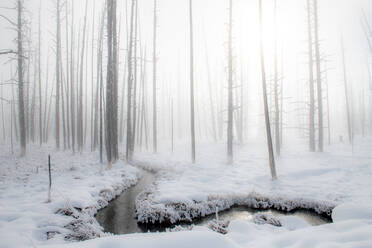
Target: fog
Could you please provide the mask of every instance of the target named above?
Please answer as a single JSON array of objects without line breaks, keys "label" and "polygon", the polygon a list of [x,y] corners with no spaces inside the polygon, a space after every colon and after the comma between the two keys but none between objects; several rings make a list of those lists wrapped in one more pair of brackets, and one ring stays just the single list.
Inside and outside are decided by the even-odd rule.
[{"label": "fog", "polygon": [[[372,3],[367,0],[319,0],[319,29],[322,77],[323,83],[323,98],[328,93],[328,98],[323,100],[325,143],[330,127],[331,143],[347,139],[347,119],[341,49],[341,36],[344,41],[346,69],[354,134],[359,135],[372,129],[372,114],[371,81],[368,69],[371,65],[371,54],[363,28],[367,22],[372,24]],[[270,119],[274,116],[273,86],[275,43],[277,48],[279,75],[282,86],[283,99],[281,106],[284,144],[290,145],[290,140],[301,138],[306,145],[307,140],[309,93],[306,0],[277,0],[277,24],[274,18],[274,0],[263,0],[263,36],[269,97]],[[193,2],[194,46],[195,117],[197,142],[213,142],[212,117],[213,108],[218,134],[218,142],[226,142],[228,69],[228,0],[203,0]],[[157,51],[158,136],[160,143],[168,143],[172,136],[171,113],[173,103],[173,117],[174,139],[188,142],[190,135],[190,104],[189,97],[190,65],[188,0],[158,0]],[[233,65],[234,105],[237,113],[242,111],[244,142],[265,141],[265,125],[263,111],[259,42],[258,1],[233,0],[233,38],[232,43]],[[38,39],[39,8],[41,15],[41,53],[42,93],[48,83],[47,95],[42,95],[43,99],[49,98],[55,78],[56,1],[24,0],[25,10],[24,17],[29,25],[25,35],[29,42],[24,42],[26,53],[30,52],[25,61],[29,68],[25,73],[29,95],[28,108],[32,106],[32,99],[38,99],[38,94],[32,95],[33,89],[38,86],[36,58]],[[105,5],[105,1],[89,0],[88,5],[86,58],[84,78],[84,106],[87,137],[85,149],[89,148],[92,118],[92,96],[96,95],[97,75],[96,71],[99,22]],[[146,53],[146,73],[144,81],[146,96],[146,114],[149,144],[152,137],[152,106],[153,0],[138,0],[138,47],[137,56],[143,58]],[[118,1],[117,12],[119,38],[118,87],[118,117],[123,111],[125,120],[126,104],[122,105],[122,100],[126,93],[127,81],[125,74],[131,1]],[[0,55],[0,73],[2,82],[4,118],[3,130],[6,134],[1,140],[5,143],[10,143],[11,113],[12,97],[11,83],[17,70],[17,64],[14,55]],[[82,32],[85,5],[85,1],[62,1],[61,41],[62,71],[66,68],[66,28],[65,18],[67,9],[70,33],[72,12],[74,8],[75,50],[78,46],[77,38]],[[0,50],[17,49],[15,41],[16,31],[4,18],[0,18]],[[1,15],[16,21],[16,10],[1,8]],[[49,119],[49,139],[53,141],[54,127],[53,107]],[[3,0],[0,7],[15,7],[15,1]],[[106,39],[103,43],[103,67],[106,71]],[[327,122],[327,103],[329,107],[330,125]],[[46,106],[54,106],[54,97]],[[39,108],[36,100],[35,114],[37,115]],[[234,142],[238,143],[235,129]],[[107,30],[105,26],[104,33],[106,38]],[[43,115],[47,112],[42,106]],[[14,84],[15,98],[17,88]],[[75,71],[80,68],[75,64]],[[75,63],[79,58],[76,54]]]}]

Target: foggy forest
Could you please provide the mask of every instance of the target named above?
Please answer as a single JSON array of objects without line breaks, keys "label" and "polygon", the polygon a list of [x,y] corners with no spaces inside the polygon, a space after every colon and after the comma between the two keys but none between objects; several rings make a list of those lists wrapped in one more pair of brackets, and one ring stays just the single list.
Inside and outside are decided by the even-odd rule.
[{"label": "foggy forest", "polygon": [[39,247],[63,248],[84,247],[224,247],[372,247],[372,77],[372,2],[368,0],[46,0],[1,0],[0,9],[0,248]]}]

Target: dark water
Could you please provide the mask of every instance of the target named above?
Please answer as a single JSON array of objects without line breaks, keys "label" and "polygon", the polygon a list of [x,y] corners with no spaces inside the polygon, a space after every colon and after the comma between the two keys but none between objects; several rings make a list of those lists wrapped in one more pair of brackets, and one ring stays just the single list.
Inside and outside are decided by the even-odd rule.
[{"label": "dark water", "polygon": [[108,206],[98,212],[96,216],[97,220],[104,229],[104,231],[116,234],[127,234],[131,233],[144,232],[143,228],[137,225],[137,221],[135,211],[135,205],[136,197],[150,185],[155,179],[155,174],[143,171],[143,175],[136,185],[130,188],[125,191],[118,197],[114,200],[110,202]]},{"label": "dark water", "polygon": [[[137,221],[135,211],[135,202],[137,195],[146,189],[155,179],[155,175],[151,173],[144,171],[142,177],[137,184],[124,192],[117,198],[109,203],[107,207],[99,211],[96,216],[97,220],[104,229],[104,231],[116,234],[124,234],[153,231],[165,231],[166,227],[162,226],[137,224]],[[273,210],[260,210],[244,207],[236,207],[219,213],[219,219],[224,221],[241,220],[251,221],[254,214],[260,212],[269,214],[278,217],[288,215],[293,215],[301,218],[312,225],[322,225],[330,222],[330,220],[310,211],[302,210],[291,212],[284,212]],[[195,221],[192,224],[196,225],[207,226],[209,221],[215,219],[215,215],[211,215]],[[187,226],[191,224],[181,224],[181,226]]]}]

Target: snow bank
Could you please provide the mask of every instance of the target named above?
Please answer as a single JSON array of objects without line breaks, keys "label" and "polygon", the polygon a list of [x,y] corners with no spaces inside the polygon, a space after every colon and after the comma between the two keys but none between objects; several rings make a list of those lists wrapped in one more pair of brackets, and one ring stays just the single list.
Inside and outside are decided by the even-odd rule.
[{"label": "snow bank", "polygon": [[240,206],[258,209],[275,209],[285,211],[291,211],[301,209],[312,210],[322,215],[330,216],[334,207],[334,204],[330,202],[298,198],[293,199],[282,197],[271,197],[261,195],[255,192],[245,195],[228,195],[212,196],[208,197],[206,201],[196,202],[198,201],[189,201],[165,203],[155,202],[155,197],[156,191],[148,191],[142,193],[137,197],[136,204],[137,213],[139,222],[148,223],[171,223],[171,224],[182,221],[190,222],[195,219],[209,215],[214,214],[217,208],[221,211],[228,209],[234,206]]},{"label": "snow bank", "polygon": [[[43,244],[65,243],[66,239],[81,240],[102,236],[103,231],[93,216],[97,210],[107,205],[109,201],[126,189],[136,183],[140,173],[138,169],[119,161],[111,170],[102,170],[97,153],[85,153],[73,156],[70,152],[55,151],[52,147],[41,147],[31,147],[26,158],[19,158],[7,152],[3,152],[0,156],[0,248],[25,247],[34,247]],[[47,154],[51,154],[52,168],[52,201],[47,204],[48,187]]]},{"label": "snow bank", "polygon": [[336,207],[333,212],[332,215],[333,222],[338,222],[346,220],[371,220],[372,222],[372,203],[362,204],[350,203],[346,203],[344,204],[340,204],[342,205]]}]

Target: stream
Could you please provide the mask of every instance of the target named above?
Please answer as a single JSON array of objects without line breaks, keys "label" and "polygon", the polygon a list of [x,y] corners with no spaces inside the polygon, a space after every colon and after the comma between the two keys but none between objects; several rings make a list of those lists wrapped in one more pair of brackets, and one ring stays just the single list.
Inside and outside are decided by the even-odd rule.
[{"label": "stream", "polygon": [[[139,224],[136,219],[135,206],[136,197],[150,185],[155,181],[155,174],[143,170],[142,176],[136,185],[128,189],[115,199],[110,202],[108,206],[98,211],[96,218],[99,223],[104,229],[105,232],[109,232],[115,234],[126,234],[144,232],[148,232],[165,231],[166,227],[153,225]],[[219,219],[224,221],[243,220],[252,221],[253,215],[258,212],[265,213],[278,217],[288,215],[293,215],[299,217],[312,225],[320,225],[330,223],[329,219],[322,217],[311,211],[303,210],[299,210],[291,212],[286,212],[274,210],[262,210],[243,207],[234,207],[228,210],[222,211],[219,214]],[[210,215],[194,221],[190,224],[179,224],[182,226],[189,226],[192,224],[206,227],[211,220],[215,219],[215,215]]]}]

